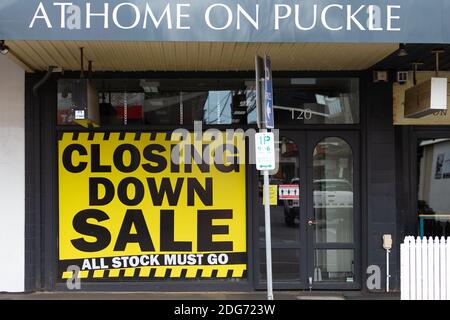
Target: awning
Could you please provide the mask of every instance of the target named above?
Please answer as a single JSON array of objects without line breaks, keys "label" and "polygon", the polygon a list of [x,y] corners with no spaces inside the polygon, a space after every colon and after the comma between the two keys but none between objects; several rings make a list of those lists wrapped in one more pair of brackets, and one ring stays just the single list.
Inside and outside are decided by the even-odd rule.
[{"label": "awning", "polygon": [[254,70],[255,53],[263,54],[267,53],[272,57],[273,69],[277,71],[332,70],[365,70],[398,49],[398,44],[338,44],[310,43],[306,44],[292,43],[232,43],[210,42],[144,42],[102,41],[8,41],[7,44],[10,49],[10,56],[14,58],[29,71],[40,71],[47,70],[50,65],[59,67],[65,70],[80,70],[80,47],[84,47],[85,68],[89,60],[93,61],[93,71],[241,71]]}]

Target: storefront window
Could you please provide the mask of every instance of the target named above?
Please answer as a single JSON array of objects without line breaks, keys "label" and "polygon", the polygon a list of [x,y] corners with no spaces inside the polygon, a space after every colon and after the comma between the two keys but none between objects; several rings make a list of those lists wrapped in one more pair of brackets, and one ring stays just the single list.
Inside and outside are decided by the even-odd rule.
[{"label": "storefront window", "polygon": [[[295,282],[300,280],[300,249],[277,249],[272,251],[272,262],[273,280],[277,282],[289,281]],[[261,261],[260,268],[260,281],[267,281],[267,274],[266,255],[264,250],[260,250]]]},{"label": "storefront window", "polygon": [[[360,120],[359,89],[359,80],[356,78],[274,78],[274,93],[275,125],[322,124],[358,124]],[[249,122],[256,123],[256,109],[249,116]]]},{"label": "storefront window", "polygon": [[349,249],[342,249],[336,250],[314,250],[314,282],[329,282],[331,281],[336,282],[354,282],[354,251]]},{"label": "storefront window", "polygon": [[359,96],[358,79],[310,78],[312,79],[290,79],[291,85],[296,89],[286,94],[275,94],[275,103],[282,107],[288,107],[288,109],[278,109],[275,115],[279,122],[313,124],[352,124],[359,123]]},{"label": "storefront window", "polygon": [[[246,281],[249,257],[246,233],[247,227],[247,204],[246,166],[240,160],[246,157],[246,147],[238,135],[232,140],[225,133],[216,136],[217,140],[208,150],[201,147],[211,141],[206,138],[200,140],[199,147],[193,144],[174,144],[168,132],[124,132],[100,130],[96,132],[62,132],[58,141],[58,270],[60,283],[76,278],[79,270],[83,283],[92,281],[107,283],[115,282],[184,281]],[[188,148],[197,154],[204,150],[203,159],[174,156],[187,153]],[[214,156],[223,151],[228,156],[224,160]]]},{"label": "storefront window", "polygon": [[419,142],[418,149],[418,203],[419,235],[429,237],[446,237],[450,235],[450,199],[448,196],[448,192],[450,185],[450,139],[435,139],[431,140],[423,140]]},{"label": "storefront window", "polygon": [[[111,93],[107,95],[103,93],[101,95],[100,113],[101,119],[101,123],[116,124],[142,124],[144,116],[143,109],[143,103],[146,96],[142,93],[130,93],[125,92],[121,93]],[[105,100],[107,96],[109,99]]]},{"label": "storefront window", "polygon": [[[75,110],[86,108],[86,112],[100,115],[93,121],[101,126],[152,125],[192,125],[196,120],[210,125],[257,124],[255,80],[251,79],[210,79],[96,79],[89,81],[81,79],[63,79],[58,82],[58,110],[57,121],[58,125],[75,124]],[[357,78],[274,78],[274,90],[275,122],[277,126],[309,124],[359,124],[359,82]],[[93,101],[87,98],[95,93],[98,97],[98,106],[92,105]]]},{"label": "storefront window", "polygon": [[[88,81],[81,79],[65,79],[58,82],[58,108],[57,121],[58,125],[76,124],[75,111],[80,110],[86,110],[86,114],[95,109],[99,115],[93,122],[100,126],[155,125],[191,125],[196,121],[201,121],[205,124],[212,125],[247,124],[247,118],[248,110],[255,110],[254,82],[242,80],[214,80],[208,79],[186,80],[167,79],[163,80],[129,79],[96,80]],[[98,97],[98,106],[93,100],[89,100],[88,95],[93,96],[93,91]]]}]

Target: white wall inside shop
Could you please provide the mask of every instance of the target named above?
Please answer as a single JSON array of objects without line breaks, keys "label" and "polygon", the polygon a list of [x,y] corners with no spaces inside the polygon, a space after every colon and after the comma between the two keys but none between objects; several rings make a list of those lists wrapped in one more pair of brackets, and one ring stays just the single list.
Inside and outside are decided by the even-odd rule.
[{"label": "white wall inside shop", "polygon": [[[442,213],[450,213],[450,199],[449,195],[450,179],[450,141],[434,144],[433,164],[434,173],[432,170],[431,177],[431,182],[429,199],[430,203],[429,203],[435,212]],[[436,174],[438,158],[440,155],[442,158],[441,163],[440,174]]]},{"label": "white wall inside shop", "polygon": [[450,141],[445,139],[441,140],[437,140],[424,147],[424,152],[421,161],[421,171],[419,189],[419,200],[425,200],[427,203],[435,213],[442,214],[446,214],[450,213],[450,198],[448,195],[450,188]]},{"label": "white wall inside shop", "polygon": [[25,71],[5,56],[0,55],[0,186],[0,291],[13,292],[24,291],[24,283],[25,231],[25,128],[24,103]]}]

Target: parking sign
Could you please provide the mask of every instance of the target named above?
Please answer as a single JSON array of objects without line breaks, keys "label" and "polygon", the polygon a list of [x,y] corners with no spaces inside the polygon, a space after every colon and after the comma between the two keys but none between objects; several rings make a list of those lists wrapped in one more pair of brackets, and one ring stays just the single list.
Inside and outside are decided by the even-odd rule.
[{"label": "parking sign", "polygon": [[256,164],[257,170],[275,170],[275,151],[274,134],[271,132],[267,132],[265,133],[256,133],[255,140]]}]

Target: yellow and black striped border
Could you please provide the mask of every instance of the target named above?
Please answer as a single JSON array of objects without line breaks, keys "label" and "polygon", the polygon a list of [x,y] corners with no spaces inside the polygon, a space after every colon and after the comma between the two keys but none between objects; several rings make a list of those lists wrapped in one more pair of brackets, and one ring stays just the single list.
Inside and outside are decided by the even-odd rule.
[{"label": "yellow and black striped border", "polygon": [[58,132],[58,140],[81,141],[107,141],[111,140],[118,141],[148,141],[163,140],[168,141],[172,140],[173,132],[96,132],[93,131],[89,132]]},{"label": "yellow and black striped border", "polygon": [[[135,280],[143,281],[148,280],[179,279],[221,279],[242,278],[246,278],[247,270],[247,265],[234,265],[229,267],[223,266],[219,268],[216,266],[205,266],[197,267],[175,266],[168,267],[164,266],[154,267],[125,268],[119,269],[95,270],[83,270],[78,273],[78,278],[86,280],[122,280],[126,281]],[[62,273],[62,280],[73,279],[73,272],[66,271]]]},{"label": "yellow and black striped border", "polygon": [[[95,131],[85,132],[58,132],[58,140],[73,141],[107,141],[111,140],[118,141],[153,141],[160,140],[169,141],[173,140],[175,141],[179,141],[182,135],[181,133],[167,132],[122,132],[109,132]],[[202,140],[202,133],[198,133],[190,132],[192,134],[196,134],[195,138],[201,140]],[[222,132],[226,139],[232,139],[234,135]]]}]

